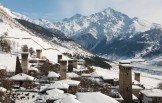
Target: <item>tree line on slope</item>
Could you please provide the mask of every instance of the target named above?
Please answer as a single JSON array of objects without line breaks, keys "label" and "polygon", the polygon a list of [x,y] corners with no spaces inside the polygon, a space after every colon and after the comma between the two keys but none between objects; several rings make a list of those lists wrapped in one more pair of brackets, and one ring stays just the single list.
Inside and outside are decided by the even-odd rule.
[{"label": "tree line on slope", "polygon": [[9,34],[6,32],[0,35],[0,49],[2,52],[6,52],[7,53],[11,51],[11,41],[4,38]]},{"label": "tree line on slope", "polygon": [[105,59],[98,56],[85,57],[84,55],[76,54],[73,55],[69,53],[62,53],[65,55],[71,58],[73,57],[79,59],[84,59],[85,61],[85,66],[96,66],[101,67],[106,69],[110,69],[111,67],[111,65],[107,63],[109,61]]}]

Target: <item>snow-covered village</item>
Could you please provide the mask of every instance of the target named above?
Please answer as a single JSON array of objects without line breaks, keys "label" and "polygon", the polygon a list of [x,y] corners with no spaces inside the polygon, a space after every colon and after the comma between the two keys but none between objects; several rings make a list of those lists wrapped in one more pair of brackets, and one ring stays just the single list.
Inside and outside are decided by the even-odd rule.
[{"label": "snow-covered village", "polygon": [[[32,19],[20,13],[14,11],[8,8],[6,3],[2,0],[2,4],[0,4],[0,103],[162,103],[162,54],[161,49],[162,39],[162,30],[160,24],[150,23],[138,18],[131,18],[109,7],[99,12],[85,16],[77,14],[70,18],[66,18],[62,21],[50,21],[43,19]],[[44,0],[39,2],[48,2]],[[94,2],[97,0],[88,0]]]}]

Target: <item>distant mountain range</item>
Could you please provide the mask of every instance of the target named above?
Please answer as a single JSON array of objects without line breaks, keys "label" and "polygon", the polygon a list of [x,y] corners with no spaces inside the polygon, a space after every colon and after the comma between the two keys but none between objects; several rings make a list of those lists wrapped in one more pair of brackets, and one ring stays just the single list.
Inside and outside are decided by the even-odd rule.
[{"label": "distant mountain range", "polygon": [[36,24],[45,28],[51,31],[52,32],[59,32],[60,36],[66,38],[71,39],[83,46],[85,48],[92,52],[102,56],[109,59],[119,59],[128,58],[155,57],[161,55],[162,48],[161,47],[161,36],[162,32],[161,29],[161,25],[156,23],[150,23],[144,20],[137,18],[138,17],[131,18],[128,16],[111,8],[108,8],[102,11],[91,15],[85,16],[78,14],[75,15],[70,18],[66,18],[61,21],[55,21],[51,22],[47,20],[41,19],[37,20],[33,20],[28,17],[22,15],[18,13],[14,13],[15,17],[15,18],[27,21]]}]

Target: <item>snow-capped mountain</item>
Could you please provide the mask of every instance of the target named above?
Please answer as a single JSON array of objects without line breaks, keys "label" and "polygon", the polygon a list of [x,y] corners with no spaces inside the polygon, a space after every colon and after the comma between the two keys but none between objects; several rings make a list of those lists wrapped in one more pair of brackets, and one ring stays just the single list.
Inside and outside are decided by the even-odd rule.
[{"label": "snow-capped mountain", "polygon": [[[34,32],[30,29],[25,26],[21,25],[15,18],[17,18],[17,16],[13,14],[10,10],[6,8],[2,5],[0,5],[0,36],[4,34],[4,33],[8,35],[5,37],[11,45],[12,50],[11,53],[20,52],[21,48],[22,45],[26,45],[30,48],[31,46],[34,50],[37,49],[42,49],[43,53],[43,55],[47,57],[50,60],[54,62],[58,61],[54,59],[56,59],[56,55],[64,53],[76,54],[87,55],[92,55],[91,53],[84,49],[78,44],[70,40],[67,40],[61,37],[60,38],[58,34],[51,33],[50,38],[41,38],[45,35],[43,33],[48,31],[46,31],[40,27],[36,28],[40,30],[41,30],[42,34],[38,32]],[[33,27],[35,26],[33,25],[32,25]],[[47,33],[50,34],[50,32]]]},{"label": "snow-capped mountain", "polygon": [[[74,15],[73,17],[64,19],[62,22],[54,22],[54,25],[60,30],[65,33],[66,36],[73,39],[84,47],[89,48],[89,50],[93,51],[102,41],[106,39],[107,43],[109,42],[115,38],[119,37],[123,38],[129,35],[133,35],[139,32],[143,32],[149,30],[152,28],[158,27],[157,25],[150,23],[144,20],[142,20],[138,18],[131,18],[127,16],[127,15],[120,12],[114,10],[110,8],[108,8],[102,11],[88,16],[84,16],[79,14]],[[92,38],[87,41],[84,37],[86,37],[82,35],[86,35],[88,38]]]},{"label": "snow-capped mountain", "polygon": [[[55,29],[59,30],[65,34],[65,36],[73,40],[82,45],[82,46],[95,53],[102,56],[113,59],[116,58],[139,57],[146,57],[154,49],[149,49],[153,47],[153,45],[152,44],[148,45],[147,43],[135,43],[138,42],[145,36],[141,36],[147,31],[149,33],[149,37],[151,40],[152,34],[151,30],[156,31],[160,30],[161,26],[160,24],[154,23],[149,23],[148,21],[137,18],[138,17],[131,18],[125,14],[122,13],[114,10],[112,8],[108,8],[106,9],[102,11],[91,15],[85,16],[78,14],[75,15],[70,18],[66,18],[61,21],[57,21],[51,22],[47,20],[41,19],[37,20],[33,20],[20,14],[16,14],[16,18],[22,19],[33,23],[39,25],[52,31]],[[131,51],[129,53],[124,51],[123,51],[125,48],[127,51]],[[132,47],[132,45],[136,45],[135,47]],[[158,38],[155,39],[159,42]],[[123,47],[123,46],[124,44],[126,48]],[[158,45],[159,44],[155,43],[154,44]],[[120,48],[122,47],[124,48],[122,49]],[[155,41],[150,41],[153,42]]]}]

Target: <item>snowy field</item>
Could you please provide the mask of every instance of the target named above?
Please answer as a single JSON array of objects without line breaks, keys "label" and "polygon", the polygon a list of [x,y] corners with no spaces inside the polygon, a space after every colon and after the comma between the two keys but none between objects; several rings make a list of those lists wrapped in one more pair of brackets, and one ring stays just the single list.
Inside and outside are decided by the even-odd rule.
[{"label": "snowy field", "polygon": [[[134,81],[134,73],[136,72],[141,73],[141,78],[140,83],[144,85],[147,89],[156,88],[157,88],[158,84],[162,82],[162,75],[153,75],[145,72],[141,72],[136,70],[132,70],[132,81]],[[112,78],[116,79],[117,77],[119,80],[119,69],[118,64],[114,63],[110,63],[112,66],[111,70],[104,69],[99,67],[94,67],[96,70],[98,74],[98,75],[102,76],[106,78]]]}]

